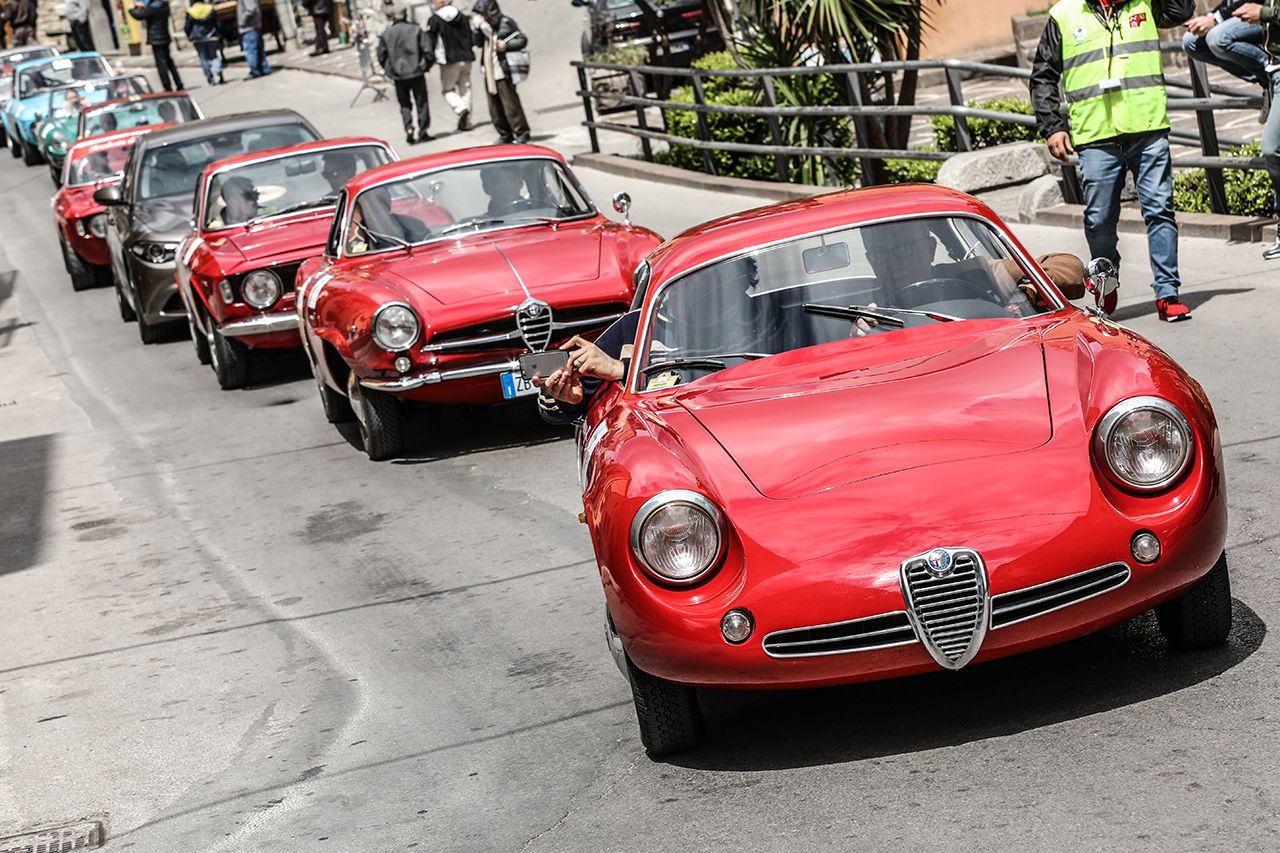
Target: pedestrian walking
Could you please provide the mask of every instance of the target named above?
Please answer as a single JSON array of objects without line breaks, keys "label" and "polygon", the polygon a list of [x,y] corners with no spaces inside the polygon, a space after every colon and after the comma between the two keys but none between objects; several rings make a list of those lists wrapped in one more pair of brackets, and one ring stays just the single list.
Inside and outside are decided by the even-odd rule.
[{"label": "pedestrian walking", "polygon": [[11,28],[11,47],[20,47],[35,44],[35,28],[38,15],[36,0],[13,0],[10,10],[9,21]]},{"label": "pedestrian walking", "polygon": [[[1275,100],[1280,91],[1280,0],[1268,0],[1262,3],[1245,3],[1238,5],[1233,12],[1233,17],[1245,24],[1259,26],[1264,30],[1264,41],[1267,60],[1263,73],[1262,82],[1265,90],[1264,101],[1272,106],[1266,118],[1261,141],[1261,154],[1272,183],[1275,210],[1280,211],[1280,109],[1274,109]],[[1263,255],[1266,260],[1280,259],[1280,230],[1278,230],[1275,243],[1264,251]]]},{"label": "pedestrian walking", "polygon": [[527,48],[527,39],[513,19],[503,14],[496,0],[477,0],[472,10],[473,45],[482,49],[481,61],[491,120],[498,133],[497,143],[529,143],[530,129],[512,75],[507,53]]},{"label": "pedestrian walking", "polygon": [[212,4],[201,0],[188,7],[184,23],[184,33],[195,48],[208,85],[217,85],[224,82],[221,57],[219,53],[220,39],[216,10]]},{"label": "pedestrian walking", "polygon": [[[388,77],[393,81],[408,144],[427,141],[433,138],[428,131],[430,117],[425,75],[434,61],[434,54],[428,33],[416,23],[408,20],[407,6],[398,3],[393,11],[393,20],[380,37],[376,57]],[[417,124],[416,133],[414,127],[415,111]]]},{"label": "pedestrian walking", "polygon": [[262,17],[259,0],[236,0],[236,18],[241,40],[241,46],[249,68],[249,79],[263,77],[271,72],[266,59],[261,33]]},{"label": "pedestrian walking", "polygon": [[333,8],[332,0],[306,0],[305,7],[312,19],[315,32],[315,39],[313,49],[309,55],[313,57],[326,54],[330,52],[329,44],[330,24]]},{"label": "pedestrian walking", "polygon": [[[1193,16],[1195,0],[1060,0],[1052,8],[1034,60],[1030,87],[1038,128],[1053,156],[1066,163],[1077,152],[1084,182],[1085,232],[1091,254],[1120,264],[1117,229],[1125,174],[1132,171],[1144,220],[1158,314],[1162,321],[1174,322],[1191,319],[1191,311],[1179,298],[1178,229],[1174,212],[1167,100],[1158,28],[1176,27]],[[1065,120],[1060,111],[1064,93],[1068,112]]]},{"label": "pedestrian walking", "polygon": [[457,130],[462,131],[472,130],[471,113],[471,69],[475,58],[470,21],[450,0],[433,0],[434,10],[428,21],[427,29],[435,50],[435,61],[440,69],[441,86],[444,99],[457,116]]},{"label": "pedestrian walking", "polygon": [[1264,85],[1267,79],[1265,68],[1268,62],[1267,53],[1263,48],[1264,28],[1258,24],[1251,24],[1234,16],[1234,12],[1246,3],[1242,0],[1223,0],[1211,12],[1188,19],[1184,25],[1188,31],[1183,40],[1184,52],[1203,62],[1221,67],[1244,81]]},{"label": "pedestrian walking", "polygon": [[78,50],[85,51],[92,51],[96,50],[88,22],[89,14],[88,0],[66,0],[64,7],[64,14],[68,22],[72,36]]},{"label": "pedestrian walking", "polygon": [[169,3],[165,0],[135,0],[134,6],[129,10],[130,16],[146,23],[147,43],[151,46],[158,76],[164,91],[182,90],[184,86],[170,52],[171,37],[170,30]]}]

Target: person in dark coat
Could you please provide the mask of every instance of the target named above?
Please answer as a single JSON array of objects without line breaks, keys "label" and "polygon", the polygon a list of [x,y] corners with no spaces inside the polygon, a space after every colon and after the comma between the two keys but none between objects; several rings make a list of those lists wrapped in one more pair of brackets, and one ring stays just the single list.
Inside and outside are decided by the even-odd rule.
[{"label": "person in dark coat", "polygon": [[169,32],[170,24],[169,3],[165,0],[135,0],[135,5],[128,11],[131,16],[146,23],[147,43],[151,46],[162,88],[166,91],[182,90],[184,86],[170,52],[171,37]]},{"label": "person in dark coat", "polygon": [[506,53],[525,49],[528,40],[513,19],[503,14],[496,0],[477,0],[472,10],[473,44],[482,49],[481,61],[491,119],[498,134],[497,143],[529,143],[530,130],[512,75]]},{"label": "person in dark coat", "polygon": [[200,0],[189,7],[185,16],[184,31],[188,39],[196,49],[204,74],[209,85],[215,85],[224,82],[221,59],[219,53],[220,37],[215,7],[210,3]]},{"label": "person in dark coat", "polygon": [[457,8],[451,0],[433,0],[434,10],[427,24],[427,30],[433,42],[435,51],[435,61],[440,70],[442,93],[445,100],[458,117],[457,130],[464,131],[471,130],[471,68],[475,58],[471,27],[468,17]]},{"label": "person in dark coat", "polygon": [[329,53],[329,38],[333,8],[332,0],[308,0],[305,7],[312,18],[315,31],[315,45],[309,56],[317,56]]},{"label": "person in dark coat", "polygon": [[89,25],[89,7],[88,0],[67,0],[64,7],[64,13],[70,27],[73,39],[79,51],[92,51],[96,50]]},{"label": "person in dark coat", "polygon": [[6,2],[6,8],[10,10],[8,18],[12,32],[11,47],[20,47],[35,44],[35,28],[38,15],[36,0],[13,0],[12,4]]},{"label": "person in dark coat", "polygon": [[[393,22],[380,36],[377,53],[378,61],[394,84],[408,143],[428,141],[433,138],[428,132],[429,110],[425,75],[434,61],[432,47],[428,33],[408,18],[407,7],[398,4],[393,12]],[[416,106],[417,131],[413,130]]]}]

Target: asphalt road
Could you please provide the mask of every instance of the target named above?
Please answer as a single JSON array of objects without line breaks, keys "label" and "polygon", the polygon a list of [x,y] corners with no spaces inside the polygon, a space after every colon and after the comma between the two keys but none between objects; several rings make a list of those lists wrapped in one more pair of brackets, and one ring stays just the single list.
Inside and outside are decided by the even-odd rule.
[{"label": "asphalt road", "polygon": [[[0,835],[95,815],[108,824],[108,850],[432,850],[1013,849],[1277,849],[1278,656],[1267,629],[1280,615],[1275,573],[1280,473],[1272,331],[1280,321],[1280,289],[1256,247],[1185,241],[1184,269],[1195,321],[1175,328],[1156,323],[1142,272],[1130,263],[1119,318],[1168,349],[1204,383],[1221,419],[1229,474],[1236,629],[1225,649],[1172,655],[1148,618],[1060,648],[955,673],[817,692],[704,695],[711,735],[704,749],[655,764],[642,755],[628,692],[603,645],[601,597],[577,497],[571,441],[525,408],[418,411],[409,456],[387,465],[367,462],[352,435],[325,424],[304,360],[277,359],[258,388],[225,394],[185,341],[145,348],[117,317],[109,289],[73,294],[56,251],[46,172],[0,161],[0,735]],[[355,85],[289,73],[197,93],[210,114],[245,105],[296,105],[328,132],[394,133],[398,119],[380,103],[345,112]],[[752,204],[750,200],[584,174],[597,200],[616,187],[632,191],[637,220],[669,235],[699,219]],[[1078,234],[1024,226],[1018,230],[1033,250],[1084,250]],[[1142,259],[1141,244],[1125,237],[1126,257]]]}]

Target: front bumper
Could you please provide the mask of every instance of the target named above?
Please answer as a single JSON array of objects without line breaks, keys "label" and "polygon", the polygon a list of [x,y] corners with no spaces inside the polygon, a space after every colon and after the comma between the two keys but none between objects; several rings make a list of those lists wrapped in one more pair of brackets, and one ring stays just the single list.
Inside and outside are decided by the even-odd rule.
[{"label": "front bumper", "polygon": [[178,292],[175,277],[175,264],[171,262],[163,265],[151,264],[134,257],[131,252],[126,261],[130,271],[133,292],[136,298],[135,309],[147,322],[151,324],[186,320],[187,312]]},{"label": "front bumper", "polygon": [[396,378],[378,378],[362,379],[360,383],[362,387],[385,392],[398,393],[414,391],[425,387],[453,381],[476,379],[518,370],[520,365],[514,360],[503,361],[466,367],[443,370],[432,370]]},{"label": "front bumper", "polygon": [[298,334],[299,328],[298,315],[290,310],[288,313],[266,314],[243,319],[229,321],[218,327],[224,337],[244,337],[290,333]]}]

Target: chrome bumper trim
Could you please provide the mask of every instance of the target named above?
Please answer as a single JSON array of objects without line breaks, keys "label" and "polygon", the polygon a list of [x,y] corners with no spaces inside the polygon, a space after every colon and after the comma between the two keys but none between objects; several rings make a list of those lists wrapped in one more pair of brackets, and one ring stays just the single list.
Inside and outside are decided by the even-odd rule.
[{"label": "chrome bumper trim", "polygon": [[[522,336],[519,330],[509,332],[436,344],[429,343],[422,346],[419,352],[439,352],[456,349],[463,349],[497,343],[522,340]],[[551,328],[553,332],[586,328],[598,325],[609,325],[624,315],[616,313],[596,317],[564,322],[552,321]]]},{"label": "chrome bumper trim", "polygon": [[359,383],[362,387],[380,391],[395,392],[411,391],[424,386],[450,381],[503,373],[519,370],[518,361],[512,361],[488,364],[443,371],[429,371],[419,374],[388,379],[361,379]]},{"label": "chrome bumper trim", "polygon": [[235,337],[278,332],[299,331],[298,317],[296,313],[291,312],[287,314],[274,314],[262,315],[242,320],[231,321],[220,326],[219,331],[226,337]]}]

